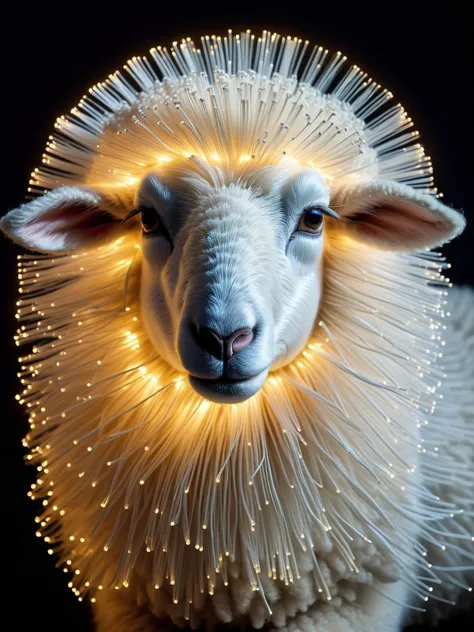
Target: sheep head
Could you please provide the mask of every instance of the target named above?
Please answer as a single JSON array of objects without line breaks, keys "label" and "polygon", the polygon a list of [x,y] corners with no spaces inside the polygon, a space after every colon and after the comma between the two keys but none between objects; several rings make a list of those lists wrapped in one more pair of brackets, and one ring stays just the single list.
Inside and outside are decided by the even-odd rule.
[{"label": "sheep head", "polygon": [[186,373],[193,388],[206,399],[229,404],[248,399],[262,387],[270,371],[289,362],[303,350],[314,327],[322,295],[325,233],[342,235],[383,248],[395,250],[416,250],[439,245],[460,232],[465,224],[462,216],[433,198],[401,184],[387,181],[358,182],[343,180],[332,186],[314,169],[290,161],[261,167],[250,165],[239,171],[227,170],[193,157],[148,172],[135,188],[62,187],[6,215],[1,227],[14,239],[34,250],[68,252],[97,245],[131,229],[141,233],[142,248],[140,295],[142,322],[157,353],[179,372]]}]

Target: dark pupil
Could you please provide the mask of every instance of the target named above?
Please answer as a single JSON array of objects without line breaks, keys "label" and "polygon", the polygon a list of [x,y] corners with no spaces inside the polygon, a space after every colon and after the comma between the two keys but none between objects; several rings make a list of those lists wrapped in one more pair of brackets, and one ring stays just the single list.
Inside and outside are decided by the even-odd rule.
[{"label": "dark pupil", "polygon": [[159,219],[157,214],[154,209],[143,208],[141,212],[141,221],[144,229],[148,231],[155,230],[159,223]]},{"label": "dark pupil", "polygon": [[316,209],[308,209],[305,213],[305,217],[304,219],[305,223],[309,228],[314,229],[318,229],[322,222],[322,215],[320,211]]}]

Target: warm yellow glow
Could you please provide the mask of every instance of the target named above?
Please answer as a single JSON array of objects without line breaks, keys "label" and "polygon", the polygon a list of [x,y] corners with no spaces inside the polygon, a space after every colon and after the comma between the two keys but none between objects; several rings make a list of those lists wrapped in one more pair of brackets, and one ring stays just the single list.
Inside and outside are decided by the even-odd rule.
[{"label": "warm yellow glow", "polygon": [[282,164],[290,164],[299,165],[300,163],[301,162],[289,154],[286,154],[281,157],[280,162]]},{"label": "warm yellow glow", "polygon": [[201,413],[206,413],[208,410],[210,406],[210,402],[206,400],[203,400],[200,405],[200,409]]}]

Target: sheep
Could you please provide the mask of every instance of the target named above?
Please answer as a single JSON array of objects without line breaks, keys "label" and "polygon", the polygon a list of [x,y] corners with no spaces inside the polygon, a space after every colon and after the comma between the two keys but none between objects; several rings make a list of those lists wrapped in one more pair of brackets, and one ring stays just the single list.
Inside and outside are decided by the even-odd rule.
[{"label": "sheep", "polygon": [[136,57],[128,62],[129,79],[115,72],[57,124],[28,189],[34,198],[1,219],[2,231],[33,254],[20,255],[17,345],[28,345],[20,360],[22,392],[16,397],[29,413],[30,430],[23,442],[40,474],[28,495],[43,502],[37,532],[67,572],[72,592],[94,604],[98,631],[153,631],[172,623],[195,628],[233,622],[268,629],[391,632],[427,608],[433,621],[445,614],[461,592],[468,594],[473,552],[470,528],[474,439],[472,423],[473,292],[455,288],[448,299],[447,263],[436,249],[463,231],[465,217],[443,203],[433,184],[431,164],[402,105],[389,106],[390,95],[355,65],[341,76],[346,58],[300,41],[265,32],[257,39],[250,32],[203,39],[199,50],[190,39],[151,51],[152,61]]}]

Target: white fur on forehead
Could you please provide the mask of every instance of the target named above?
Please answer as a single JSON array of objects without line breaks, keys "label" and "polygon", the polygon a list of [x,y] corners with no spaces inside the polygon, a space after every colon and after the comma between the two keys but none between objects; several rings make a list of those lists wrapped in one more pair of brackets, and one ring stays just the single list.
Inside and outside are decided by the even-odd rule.
[{"label": "white fur on forehead", "polygon": [[284,161],[273,165],[248,165],[244,171],[240,174],[238,181],[243,182],[247,185],[259,189],[265,195],[281,190],[289,181],[297,183],[302,187],[311,187],[329,190],[323,177],[318,173],[316,169],[302,165],[296,161],[288,159]]},{"label": "white fur on forehead", "polygon": [[137,203],[145,203],[148,199],[151,203],[157,200],[169,202],[174,191],[179,191],[181,195],[192,194],[199,194],[204,195],[208,193],[214,188],[219,188],[237,181],[238,177],[232,169],[225,170],[216,165],[209,164],[204,160],[196,156],[184,159],[178,158],[168,163],[160,165],[158,170],[150,172],[143,177],[137,189],[136,199]]},{"label": "white fur on forehead", "polygon": [[[284,192],[297,197],[308,197],[308,193],[312,191],[319,196],[329,197],[329,188],[324,178],[313,168],[301,166],[297,161],[287,160],[278,164],[264,166],[250,162],[230,168],[211,164],[197,157],[193,156],[185,161],[177,160],[162,166],[159,171],[150,173],[142,179],[137,191],[136,203],[144,203],[148,201],[170,202],[171,190],[176,189],[182,194],[192,194],[205,195],[216,189],[222,189],[226,187],[239,187],[243,189],[253,189],[256,193],[268,196]],[[292,191],[288,190],[291,185]]]},{"label": "white fur on forehead", "polygon": [[392,181],[370,181],[361,183],[345,182],[334,184],[331,193],[331,206],[343,217],[350,221],[344,226],[350,235],[362,241],[384,248],[395,249],[399,251],[409,251],[438,247],[462,233],[466,223],[462,214],[443,204],[433,196],[418,191],[406,185]]}]

